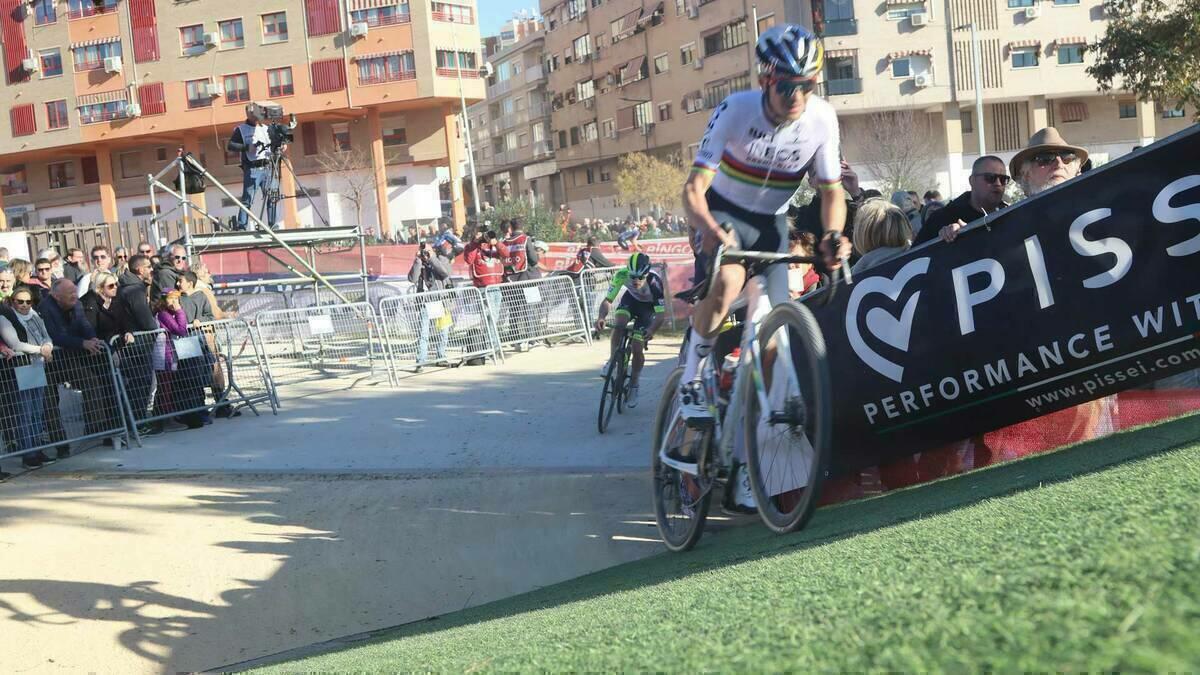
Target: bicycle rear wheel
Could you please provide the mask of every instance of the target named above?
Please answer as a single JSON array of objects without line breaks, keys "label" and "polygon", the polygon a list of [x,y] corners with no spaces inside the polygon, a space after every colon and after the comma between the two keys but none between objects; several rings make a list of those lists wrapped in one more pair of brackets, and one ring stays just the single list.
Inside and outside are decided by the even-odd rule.
[{"label": "bicycle rear wheel", "polygon": [[744,389],[744,428],[750,484],[760,515],[768,527],[778,533],[794,532],[805,525],[815,509],[827,468],[832,434],[831,387],[822,332],[808,308],[798,303],[788,303],[774,308],[763,321],[759,338],[759,350],[762,368],[762,382],[752,381]]},{"label": "bicycle rear wheel", "polygon": [[615,358],[610,364],[605,376],[598,415],[598,430],[601,435],[606,431],[614,411],[617,407],[621,380],[618,364],[623,355],[619,350]]},{"label": "bicycle rear wheel", "polygon": [[702,536],[712,496],[711,480],[684,474],[662,463],[659,456],[660,448],[669,443],[691,443],[694,453],[708,453],[712,440],[712,430],[701,432],[688,428],[678,409],[677,392],[683,369],[677,368],[668,376],[659,404],[653,428],[652,457],[652,472],[656,523],[667,549],[677,552],[690,550]]},{"label": "bicycle rear wheel", "polygon": [[622,345],[620,353],[619,370],[617,380],[616,392],[617,396],[616,403],[616,410],[618,414],[623,414],[625,407],[625,402],[630,376],[631,360],[631,353],[628,334]]}]

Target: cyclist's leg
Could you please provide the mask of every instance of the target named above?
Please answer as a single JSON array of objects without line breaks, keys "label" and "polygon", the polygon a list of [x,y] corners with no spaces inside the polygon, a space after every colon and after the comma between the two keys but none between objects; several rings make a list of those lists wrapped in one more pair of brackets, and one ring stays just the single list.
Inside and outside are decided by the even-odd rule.
[{"label": "cyclist's leg", "polygon": [[645,333],[653,321],[654,313],[653,306],[643,305],[638,307],[634,320],[633,332],[631,336],[632,365],[631,372],[631,386],[635,387],[639,384],[641,372],[645,362]]},{"label": "cyclist's leg", "polygon": [[609,363],[613,363],[616,353],[622,342],[631,316],[631,311],[622,304],[613,314],[613,328],[612,335],[610,339],[610,356]]}]

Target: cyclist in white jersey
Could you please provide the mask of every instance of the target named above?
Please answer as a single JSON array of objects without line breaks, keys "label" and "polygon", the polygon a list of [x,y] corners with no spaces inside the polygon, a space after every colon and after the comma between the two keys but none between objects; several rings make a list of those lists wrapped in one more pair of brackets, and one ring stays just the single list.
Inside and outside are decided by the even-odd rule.
[{"label": "cyclist in white jersey", "polygon": [[[802,26],[785,24],[764,31],[756,44],[762,91],[739,92],[728,97],[714,110],[683,193],[683,203],[691,220],[703,233],[702,251],[711,255],[719,244],[755,251],[784,252],[788,243],[786,213],[789,200],[808,174],[813,174],[822,192],[822,220],[825,232],[819,248],[827,266],[834,270],[851,251],[850,241],[842,235],[846,213],[841,181],[839,130],[835,111],[825,100],[811,95],[823,66],[823,48],[819,39]],[[708,354],[731,305],[746,282],[746,269],[740,264],[723,264],[705,297],[693,310],[691,345],[687,353],[680,393],[681,412],[691,422],[710,420],[713,414],[697,381],[700,360]],[[724,232],[719,226],[730,222],[733,232]]]}]

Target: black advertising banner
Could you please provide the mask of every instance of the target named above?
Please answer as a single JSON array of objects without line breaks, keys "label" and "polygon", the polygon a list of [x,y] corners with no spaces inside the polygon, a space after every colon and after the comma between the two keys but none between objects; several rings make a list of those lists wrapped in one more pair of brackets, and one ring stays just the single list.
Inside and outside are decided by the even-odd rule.
[{"label": "black advertising banner", "polygon": [[1200,366],[1200,173],[1200,125],[977,222],[950,244],[935,241],[857,275],[852,286],[839,288],[829,306],[809,301],[825,334],[834,389],[834,473],[842,473],[1017,423]]}]

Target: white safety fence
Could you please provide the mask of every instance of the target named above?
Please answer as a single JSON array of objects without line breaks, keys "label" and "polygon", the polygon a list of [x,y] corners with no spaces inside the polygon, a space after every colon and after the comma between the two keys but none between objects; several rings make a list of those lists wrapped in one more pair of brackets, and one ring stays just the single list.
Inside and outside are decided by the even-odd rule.
[{"label": "white safety fence", "polygon": [[471,286],[451,289],[412,294],[383,299],[380,304],[379,313],[394,365],[398,369],[438,364],[460,364],[470,359],[482,357],[500,358],[500,351],[494,326],[489,319],[488,307],[480,289]]},{"label": "white safety fence", "polygon": [[270,385],[275,388],[333,377],[354,376],[384,377],[395,384],[388,350],[375,310],[368,303],[355,303],[263,312],[255,317],[254,330],[262,350]]},{"label": "white safety fence", "polygon": [[557,342],[573,339],[591,342],[591,331],[586,320],[574,282],[567,276],[553,276],[541,279],[501,284],[484,288],[484,299],[501,347],[531,345],[541,342]]},{"label": "white safety fence", "polygon": [[[579,276],[579,290],[582,301],[586,319],[589,326],[594,323],[598,315],[598,311],[608,292],[613,278],[620,267],[585,269]],[[675,326],[674,301],[670,284],[668,269],[666,263],[654,263],[651,267],[662,278],[667,312],[667,318],[673,329]],[[620,295],[614,303],[620,300]]]}]

